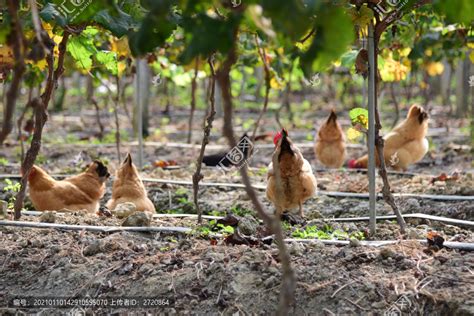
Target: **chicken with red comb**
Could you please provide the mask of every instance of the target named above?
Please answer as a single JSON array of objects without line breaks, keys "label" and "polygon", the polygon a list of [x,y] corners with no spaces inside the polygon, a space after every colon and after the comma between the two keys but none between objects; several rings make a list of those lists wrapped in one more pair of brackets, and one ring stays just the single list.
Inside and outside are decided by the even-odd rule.
[{"label": "chicken with red comb", "polygon": [[[316,191],[317,183],[310,164],[303,156],[299,150],[288,136],[288,132],[283,128],[274,138],[275,148],[269,168],[267,179],[268,180],[266,193],[267,197],[274,205],[276,210],[276,214],[280,216],[283,212],[297,208],[299,209],[299,213],[303,218],[303,204],[306,200],[315,195]],[[281,185],[279,185],[278,177],[281,179]]]}]

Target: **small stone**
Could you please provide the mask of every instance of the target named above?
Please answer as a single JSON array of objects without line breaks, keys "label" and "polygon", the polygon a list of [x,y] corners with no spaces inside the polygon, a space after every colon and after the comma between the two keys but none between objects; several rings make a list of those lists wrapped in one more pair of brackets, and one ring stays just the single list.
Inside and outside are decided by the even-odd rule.
[{"label": "small stone", "polygon": [[309,210],[305,215],[305,217],[309,220],[319,219],[323,218],[323,216],[320,211],[316,210]]},{"label": "small stone", "polygon": [[420,239],[423,237],[418,233],[417,229],[413,228],[409,228],[406,230],[407,236],[410,239]]},{"label": "small stone", "polygon": [[361,242],[358,239],[354,238],[350,238],[349,241],[349,246],[352,247],[357,247],[361,246]]},{"label": "small stone", "polygon": [[123,221],[122,226],[133,227],[146,227],[150,226],[151,221],[152,217],[148,212],[137,212],[130,215]]},{"label": "small stone", "polygon": [[304,248],[303,247],[300,243],[297,242],[293,242],[289,247],[289,251],[291,255],[297,256],[301,256],[303,253]]},{"label": "small stone", "polygon": [[410,198],[406,200],[406,204],[407,210],[414,212],[418,212],[420,208],[420,205],[418,200],[414,198]]},{"label": "small stone", "polygon": [[242,234],[252,236],[256,234],[259,224],[258,222],[253,216],[249,215],[245,215],[245,217],[240,218],[240,220],[238,224],[239,229]]},{"label": "small stone", "polygon": [[142,244],[134,244],[132,248],[134,251],[139,252],[146,252],[148,250],[148,246],[144,243],[140,243]]},{"label": "small stone", "polygon": [[320,240],[315,240],[310,242],[306,245],[310,248],[316,249],[320,249],[325,247],[325,244]]},{"label": "small stone", "polygon": [[395,254],[391,249],[387,248],[382,248],[384,249],[381,249],[379,254],[382,258],[383,259],[387,259],[395,256]]},{"label": "small stone", "polygon": [[124,202],[126,203],[122,203],[118,204],[112,212],[112,214],[116,216],[118,218],[125,218],[134,213],[137,211],[136,206],[134,203],[130,202]]},{"label": "small stone", "polygon": [[279,279],[275,276],[270,276],[269,278],[265,280],[263,284],[264,284],[265,288],[270,288],[274,286],[278,283]]},{"label": "small stone", "polygon": [[208,258],[212,260],[213,261],[218,261],[216,262],[223,261],[225,257],[225,255],[224,253],[216,252],[210,252],[206,254],[206,258]]},{"label": "small stone", "polygon": [[42,213],[39,219],[40,219],[40,222],[47,223],[55,223],[56,217],[56,212],[52,211],[46,211]]},{"label": "small stone", "polygon": [[100,240],[93,240],[89,245],[84,248],[83,253],[86,256],[92,256],[102,251],[101,242]]},{"label": "small stone", "polygon": [[403,259],[400,266],[406,269],[409,269],[415,267],[415,265],[416,265],[414,261],[410,259],[405,259],[407,258]]}]

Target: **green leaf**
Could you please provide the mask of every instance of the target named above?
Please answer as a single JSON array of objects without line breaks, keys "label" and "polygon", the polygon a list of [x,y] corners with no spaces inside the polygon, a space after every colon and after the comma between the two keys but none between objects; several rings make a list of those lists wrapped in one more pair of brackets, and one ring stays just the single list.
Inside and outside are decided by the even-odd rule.
[{"label": "green leaf", "polygon": [[233,32],[240,22],[241,17],[239,16],[232,15],[225,21],[201,13],[191,17],[183,18],[182,24],[185,32],[185,48],[180,57],[180,61],[184,64],[190,63],[195,57],[199,56],[208,57],[213,51],[218,51],[224,54],[233,46]]},{"label": "green leaf", "polygon": [[323,70],[344,53],[354,38],[353,25],[350,18],[341,7],[325,6],[321,11],[316,19],[316,32],[310,47],[301,57],[301,66],[306,76],[309,77],[313,71],[319,71]]},{"label": "green leaf", "polygon": [[137,24],[131,16],[120,10],[116,9],[117,10],[103,10],[99,12],[95,15],[93,20],[98,23],[106,29],[112,32],[113,35],[117,37],[121,37],[127,34],[129,31],[137,26]]},{"label": "green leaf", "polygon": [[54,21],[61,26],[78,24],[90,22],[97,13],[105,9],[114,9],[113,1],[76,0],[45,0],[46,4],[40,12],[40,15],[45,21],[50,22]]},{"label": "green leaf", "polygon": [[52,3],[47,3],[42,9],[39,13],[40,16],[44,21],[49,22],[55,22],[59,25],[64,27],[67,23],[66,18],[56,9],[56,5]]},{"label": "green leaf", "polygon": [[92,55],[96,55],[98,52],[96,48],[93,43],[93,39],[91,37],[87,37],[82,34],[80,35],[71,37],[68,41],[67,46],[67,50],[71,55],[75,61],[78,68],[83,69],[89,71],[92,66]]},{"label": "green leaf", "polygon": [[350,69],[352,69],[355,64],[356,59],[359,52],[358,50],[352,50],[343,54],[340,59],[341,59],[341,66]]},{"label": "green leaf", "polygon": [[436,12],[440,14],[445,15],[448,22],[455,23],[464,23],[467,25],[472,24],[474,20],[474,2],[471,0],[433,0],[433,6]]},{"label": "green leaf", "polygon": [[141,56],[152,51],[156,48],[162,46],[171,35],[176,28],[179,18],[172,7],[173,1],[169,0],[155,1],[152,6],[152,11],[149,12],[143,20],[138,31],[129,31],[129,45],[133,56]]},{"label": "green leaf", "polygon": [[349,115],[353,125],[356,124],[360,124],[367,129],[368,127],[368,113],[367,109],[363,108],[353,108],[349,113]]},{"label": "green leaf", "polygon": [[98,62],[104,66],[108,71],[110,71],[112,75],[117,75],[118,71],[117,56],[115,52],[107,51],[99,51],[95,56]]},{"label": "green leaf", "polygon": [[302,39],[309,31],[310,33],[313,16],[318,13],[320,7],[324,7],[320,1],[306,1],[284,0],[262,0],[260,3],[263,9],[263,15],[271,19],[271,22],[275,31],[292,41],[296,41]]}]

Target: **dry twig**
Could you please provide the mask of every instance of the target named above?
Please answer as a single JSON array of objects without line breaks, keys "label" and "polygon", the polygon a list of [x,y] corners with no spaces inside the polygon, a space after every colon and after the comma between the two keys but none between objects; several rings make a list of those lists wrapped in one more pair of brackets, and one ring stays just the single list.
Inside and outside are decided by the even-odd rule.
[{"label": "dry twig", "polygon": [[210,107],[208,115],[206,119],[206,124],[204,128],[204,134],[199,155],[196,164],[196,171],[193,175],[192,179],[193,191],[193,197],[195,206],[197,210],[198,216],[198,223],[202,223],[202,211],[199,206],[198,197],[199,186],[199,182],[203,179],[203,175],[201,173],[202,162],[205,151],[206,146],[209,142],[209,138],[212,127],[213,121],[216,113],[215,108],[215,84],[216,78],[215,71],[213,63],[213,55],[208,59],[208,63],[211,71],[211,82],[210,84],[211,88],[209,100],[210,102]]}]

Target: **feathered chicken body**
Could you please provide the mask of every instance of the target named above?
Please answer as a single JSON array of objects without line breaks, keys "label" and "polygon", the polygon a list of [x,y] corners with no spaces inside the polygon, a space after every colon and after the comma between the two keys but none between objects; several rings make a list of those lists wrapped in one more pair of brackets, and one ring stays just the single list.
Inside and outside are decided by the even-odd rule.
[{"label": "feathered chicken body", "polygon": [[277,215],[281,215],[284,211],[293,209],[298,207],[300,215],[303,216],[303,211],[302,204],[308,199],[316,193],[316,179],[312,172],[311,164],[303,157],[300,151],[292,142],[288,135],[287,131],[284,129],[276,135],[274,141],[276,147],[272,157],[272,163],[270,163],[267,178],[268,181],[266,193],[267,197],[275,206]]},{"label": "feathered chicken body", "polygon": [[315,145],[315,154],[318,160],[325,166],[331,168],[339,168],[343,165],[346,155],[344,134],[341,127],[337,121],[337,116],[333,109],[330,114],[327,120],[321,127],[318,132],[318,139]]},{"label": "feathered chicken body", "polygon": [[[386,165],[391,167],[396,170],[406,170],[408,166],[421,160],[428,151],[429,147],[429,143],[426,137],[428,128],[429,116],[427,112],[419,105],[412,105],[405,120],[398,125],[389,133],[384,138],[384,158]],[[349,167],[356,168],[367,168],[368,162],[368,156],[366,155],[356,160],[349,161]],[[378,166],[379,164],[378,154],[375,159]]]},{"label": "feathered chicken body", "polygon": [[114,210],[117,205],[121,203],[130,202],[134,203],[138,211],[142,211],[155,212],[155,207],[151,200],[148,198],[146,189],[135,166],[132,161],[131,155],[127,153],[127,156],[120,167],[116,172],[112,190],[112,198],[107,202],[107,206],[110,210]]},{"label": "feathered chicken body", "polygon": [[88,167],[86,171],[78,175],[59,181],[54,179],[42,169],[37,166],[33,166],[28,177],[30,198],[36,210],[41,211],[50,210],[54,211],[67,210],[73,211],[86,210],[89,212],[96,212],[99,208],[99,202],[105,192],[105,183],[110,175],[106,167],[99,161],[94,161]]}]

